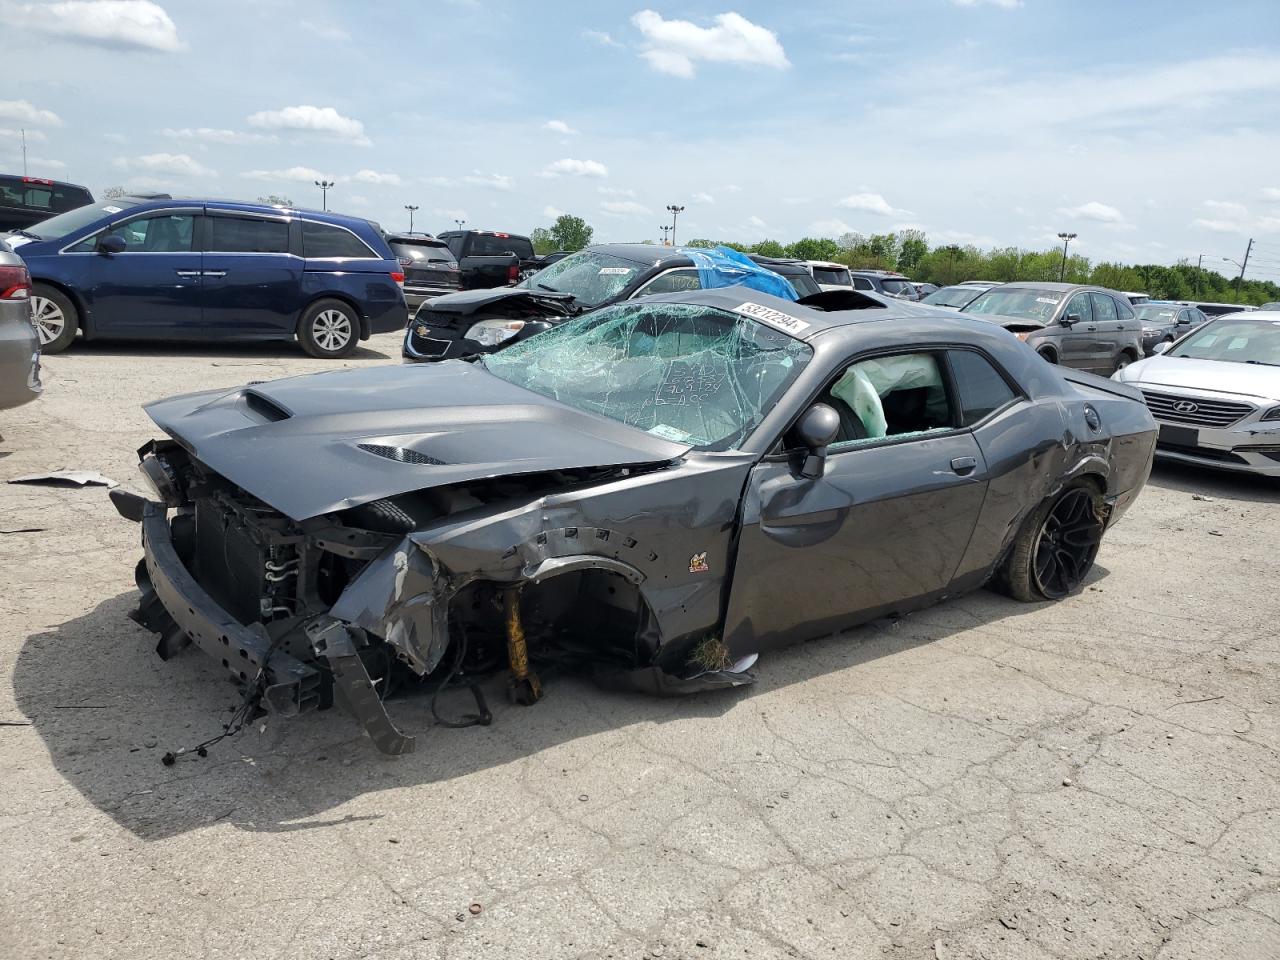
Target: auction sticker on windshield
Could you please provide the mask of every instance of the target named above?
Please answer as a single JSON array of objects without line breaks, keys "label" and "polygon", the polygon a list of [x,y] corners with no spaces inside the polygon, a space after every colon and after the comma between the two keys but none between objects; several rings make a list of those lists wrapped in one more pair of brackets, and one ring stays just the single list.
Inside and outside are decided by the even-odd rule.
[{"label": "auction sticker on windshield", "polygon": [[734,311],[797,337],[810,324],[780,311],[750,302],[745,302],[733,309]]},{"label": "auction sticker on windshield", "polygon": [[601,267],[598,272],[599,275],[625,275],[631,273],[631,269],[624,267]]}]

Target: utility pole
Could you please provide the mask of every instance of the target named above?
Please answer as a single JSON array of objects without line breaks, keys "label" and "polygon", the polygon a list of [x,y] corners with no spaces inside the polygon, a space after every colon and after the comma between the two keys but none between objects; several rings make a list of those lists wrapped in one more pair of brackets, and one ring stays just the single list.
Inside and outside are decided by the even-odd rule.
[{"label": "utility pole", "polygon": [[667,245],[668,235],[672,228],[670,225],[663,224],[659,228],[662,233],[662,243],[665,247]]},{"label": "utility pole", "polygon": [[1242,283],[1249,259],[1254,240],[1250,237],[1246,250],[1243,262],[1240,264],[1241,270],[1236,282],[1236,287],[1237,301],[1239,301]]},{"label": "utility pole", "polygon": [[21,128],[21,147],[23,162],[23,175],[25,178],[28,174],[27,151],[27,146],[25,136],[25,128]]},{"label": "utility pole", "polygon": [[417,205],[411,205],[407,204],[403,206],[409,213],[409,233],[413,234],[414,212],[420,207]]},{"label": "utility pole", "polygon": [[676,223],[679,213],[683,212],[685,207],[672,204],[666,207],[667,211],[672,213],[673,218],[672,221],[670,237],[672,246],[676,244]]},{"label": "utility pole", "polygon": [[1195,290],[1197,298],[1199,298],[1201,294],[1202,263],[1204,254],[1200,253],[1198,256],[1196,277],[1195,284],[1196,282]]},{"label": "utility pole", "polygon": [[336,182],[325,179],[314,181],[314,184],[322,189],[322,210],[327,211],[327,190],[334,186]]},{"label": "utility pole", "polygon": [[1059,232],[1056,236],[1064,241],[1062,260],[1060,270],[1060,282],[1064,281],[1065,277],[1065,268],[1067,260],[1067,253],[1069,242],[1077,237],[1077,233]]}]

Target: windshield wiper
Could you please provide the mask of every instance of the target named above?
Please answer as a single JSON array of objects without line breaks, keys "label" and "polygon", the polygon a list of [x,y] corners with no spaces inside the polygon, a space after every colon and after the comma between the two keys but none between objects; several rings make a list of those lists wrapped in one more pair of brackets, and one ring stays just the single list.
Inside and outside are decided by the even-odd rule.
[{"label": "windshield wiper", "polygon": [[546,291],[560,293],[560,291],[555,288],[540,282],[536,282],[536,286]]},{"label": "windshield wiper", "polygon": [[1275,367],[1280,366],[1280,364],[1264,361],[1251,359],[1251,360],[1242,361],[1247,364],[1272,366]]},{"label": "windshield wiper", "polygon": [[19,228],[10,232],[35,240],[42,240],[45,239],[27,230]]}]

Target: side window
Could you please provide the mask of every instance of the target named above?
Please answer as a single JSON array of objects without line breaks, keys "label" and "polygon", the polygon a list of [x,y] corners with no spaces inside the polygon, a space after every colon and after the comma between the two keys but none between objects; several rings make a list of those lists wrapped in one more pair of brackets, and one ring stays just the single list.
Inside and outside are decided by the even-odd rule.
[{"label": "side window", "polygon": [[701,288],[698,270],[690,268],[672,270],[654,278],[637,291],[636,296],[643,296],[696,290]]},{"label": "side window", "polygon": [[1015,399],[1017,395],[990,362],[980,354],[966,350],[954,350],[947,352],[957,391],[962,425],[970,426]]},{"label": "side window", "polygon": [[91,253],[96,252],[98,240],[105,234],[105,230],[99,230],[90,235],[72,247],[68,248],[67,252],[76,253]]},{"label": "side window", "polygon": [[195,214],[176,214],[164,213],[141,217],[109,227],[108,233],[124,238],[126,253],[161,253],[190,252],[192,248]]},{"label": "side window", "polygon": [[1079,316],[1081,322],[1087,323],[1093,321],[1093,312],[1090,304],[1089,295],[1086,293],[1080,293],[1073,297],[1069,302],[1063,314],[1064,317],[1074,314]]},{"label": "side window", "polygon": [[1136,319],[1136,315],[1131,305],[1127,299],[1111,298],[1118,310],[1119,320],[1129,320]]},{"label": "side window", "polygon": [[836,450],[864,445],[884,439],[911,437],[953,428],[955,421],[937,358],[932,353],[914,353],[864,360],[853,364],[829,387],[819,400],[832,406],[840,416],[841,427],[831,447]]},{"label": "side window", "polygon": [[212,216],[209,220],[209,236],[205,248],[207,252],[289,253],[289,224],[285,221],[240,217]]},{"label": "side window", "polygon": [[1114,322],[1119,320],[1115,301],[1111,297],[1091,292],[1090,297],[1094,310],[1094,316],[1095,322]]},{"label": "side window", "polygon": [[443,237],[449,249],[453,254],[455,259],[461,258],[463,254],[463,235],[459,234],[452,234]]},{"label": "side window", "polygon": [[854,289],[859,290],[873,290],[874,287],[870,280],[863,277],[853,277],[852,280]]},{"label": "side window", "polygon": [[302,227],[303,253],[306,258],[376,258],[376,254],[361,240],[348,230],[333,225],[304,221]]}]

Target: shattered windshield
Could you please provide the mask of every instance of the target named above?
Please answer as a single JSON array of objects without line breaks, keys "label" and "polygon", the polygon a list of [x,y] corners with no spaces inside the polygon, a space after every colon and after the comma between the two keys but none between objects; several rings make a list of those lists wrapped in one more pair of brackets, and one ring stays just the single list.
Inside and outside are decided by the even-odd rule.
[{"label": "shattered windshield", "polygon": [[985,292],[963,308],[964,312],[981,313],[1036,321],[1047,324],[1052,318],[1063,296],[1062,291],[1030,288],[1015,289],[993,289]]},{"label": "shattered windshield", "polygon": [[592,307],[619,296],[641,270],[647,269],[645,265],[601,252],[587,250],[568,256],[545,268],[517,285],[521,288],[536,290],[550,290],[572,294],[579,306]]},{"label": "shattered windshield", "polygon": [[630,302],[589,313],[480,360],[495,376],[573,407],[613,419],[669,440],[708,450],[733,448],[750,434],[787,389],[813,354],[810,346],[763,323],[729,311],[690,304]]}]

